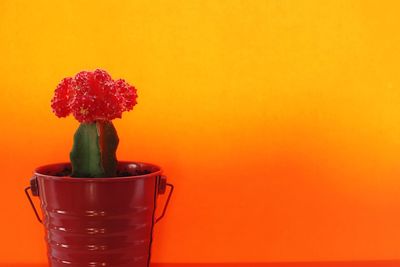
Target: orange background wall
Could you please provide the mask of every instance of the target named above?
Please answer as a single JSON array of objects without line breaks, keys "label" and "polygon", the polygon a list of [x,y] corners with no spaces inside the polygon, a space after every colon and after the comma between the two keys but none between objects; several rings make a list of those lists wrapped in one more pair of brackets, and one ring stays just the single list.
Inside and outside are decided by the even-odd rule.
[{"label": "orange background wall", "polygon": [[105,68],[116,78],[122,77],[138,87],[139,104],[121,120],[115,121],[120,137],[119,159],[154,162],[161,165],[177,189],[166,218],[156,229],[154,261],[175,262],[383,259],[400,258],[400,70],[399,1],[227,1],[20,1],[2,0],[0,4],[0,105],[1,133],[0,262],[45,262],[45,251],[42,228],[36,221],[23,193],[34,168],[40,165],[68,160],[73,134],[78,124],[72,118],[58,119],[50,111],[49,102],[55,87],[61,79],[84,69]]}]

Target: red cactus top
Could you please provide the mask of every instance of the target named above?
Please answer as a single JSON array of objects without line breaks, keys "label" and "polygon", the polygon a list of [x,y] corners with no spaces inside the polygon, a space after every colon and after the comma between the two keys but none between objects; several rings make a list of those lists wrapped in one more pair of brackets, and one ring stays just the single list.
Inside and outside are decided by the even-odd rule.
[{"label": "red cactus top", "polygon": [[65,117],[72,113],[75,118],[80,122],[91,122],[97,120],[111,120],[117,118],[121,118],[122,112],[131,110],[136,103],[137,95],[137,90],[122,79],[113,80],[109,74],[103,70],[97,69],[93,72],[87,71],[80,72],[73,77],[64,78],[55,89],[55,93],[52,99],[51,104],[53,111],[58,117]]}]

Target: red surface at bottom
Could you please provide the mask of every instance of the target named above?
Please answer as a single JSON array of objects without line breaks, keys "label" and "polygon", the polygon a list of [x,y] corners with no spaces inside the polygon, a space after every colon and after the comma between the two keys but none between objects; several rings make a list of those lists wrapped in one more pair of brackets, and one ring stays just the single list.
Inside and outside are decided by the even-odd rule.
[{"label": "red surface at bottom", "polygon": [[[154,263],[149,266],[154,267],[276,267],[340,267],[400,267],[400,259],[395,261],[358,261],[336,262],[282,262],[260,263],[178,263],[180,264],[173,263]],[[0,267],[48,267],[48,264],[20,264],[0,263]]]}]

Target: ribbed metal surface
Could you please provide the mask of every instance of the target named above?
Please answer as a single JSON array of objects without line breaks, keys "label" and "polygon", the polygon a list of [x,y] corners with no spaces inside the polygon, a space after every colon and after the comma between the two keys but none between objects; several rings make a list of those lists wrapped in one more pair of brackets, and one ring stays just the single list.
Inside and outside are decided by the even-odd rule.
[{"label": "ribbed metal surface", "polygon": [[70,266],[89,267],[105,266],[120,267],[147,267],[149,263],[158,179],[160,172],[155,166],[141,166],[136,167],[151,169],[151,174],[121,178],[106,178],[88,179],[50,176],[43,174],[55,172],[57,170],[40,170],[36,174],[38,180],[40,200],[44,218],[43,222],[45,227],[49,261],[52,267]]}]

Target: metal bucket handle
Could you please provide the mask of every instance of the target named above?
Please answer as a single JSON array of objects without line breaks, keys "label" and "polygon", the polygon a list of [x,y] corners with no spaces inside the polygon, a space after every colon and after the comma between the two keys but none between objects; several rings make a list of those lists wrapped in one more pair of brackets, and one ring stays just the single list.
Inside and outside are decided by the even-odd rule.
[{"label": "metal bucket handle", "polygon": [[158,193],[160,194],[164,194],[166,190],[166,187],[170,187],[167,199],[164,205],[164,207],[161,215],[155,221],[155,223],[158,223],[165,215],[172,195],[174,190],[174,186],[172,184],[168,183],[167,184],[167,180],[166,176],[161,176],[159,177],[158,188]]},{"label": "metal bucket handle", "polygon": [[[171,184],[166,182],[167,180],[165,176],[160,176],[158,182],[158,194],[164,194],[166,190],[166,186],[170,188],[166,202],[165,202],[163,210],[160,216],[155,221],[155,223],[158,223],[165,215],[172,195],[174,190],[174,186]],[[36,177],[35,176],[30,179],[30,186],[26,187],[24,191],[34,212],[36,217],[38,221],[42,224],[42,219],[41,219],[28,191],[30,190],[32,194],[32,196],[39,196],[39,193],[37,181]]]},{"label": "metal bucket handle", "polygon": [[39,193],[37,181],[37,180],[35,176],[30,179],[30,186],[25,188],[25,193],[35,214],[36,217],[39,222],[42,223],[42,221],[34,204],[32,200],[28,191],[31,190],[33,196],[39,196]]}]

